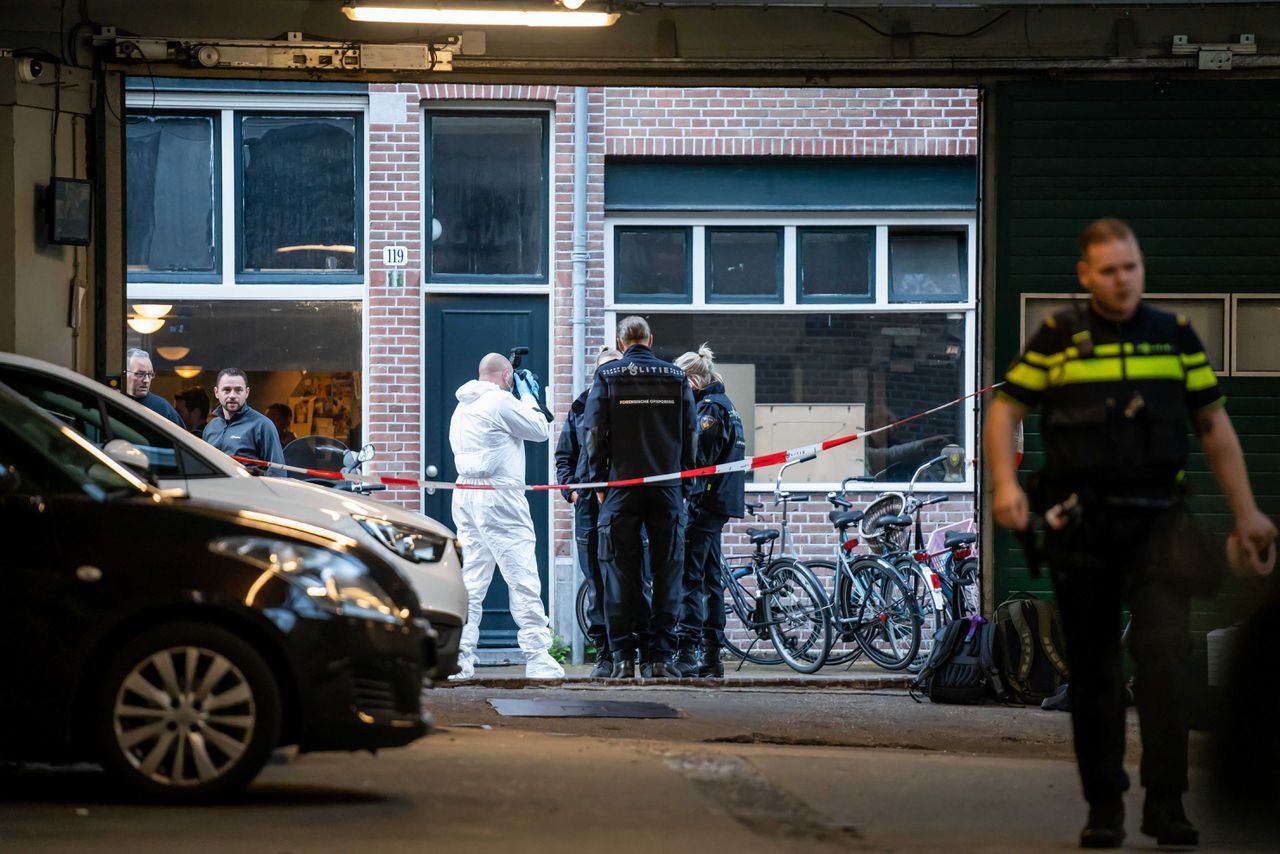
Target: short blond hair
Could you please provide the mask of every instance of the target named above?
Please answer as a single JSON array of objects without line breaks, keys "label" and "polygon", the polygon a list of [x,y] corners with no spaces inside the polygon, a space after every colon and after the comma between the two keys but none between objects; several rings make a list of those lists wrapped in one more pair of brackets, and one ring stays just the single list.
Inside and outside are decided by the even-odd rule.
[{"label": "short blond hair", "polygon": [[597,368],[609,362],[622,358],[622,353],[613,347],[605,346],[600,351],[596,358],[596,366]]},{"label": "short blond hair", "polygon": [[1131,241],[1138,247],[1136,235],[1130,226],[1122,220],[1115,218],[1103,218],[1094,221],[1087,225],[1080,233],[1078,237],[1078,243],[1081,259],[1087,261],[1089,249],[1094,245],[1116,241]]}]

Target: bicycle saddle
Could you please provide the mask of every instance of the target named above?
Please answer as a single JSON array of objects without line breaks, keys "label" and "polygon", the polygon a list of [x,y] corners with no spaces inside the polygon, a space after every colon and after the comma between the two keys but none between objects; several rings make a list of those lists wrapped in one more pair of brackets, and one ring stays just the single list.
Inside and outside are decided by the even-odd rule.
[{"label": "bicycle saddle", "polygon": [[843,530],[861,521],[865,514],[860,510],[847,511],[839,510],[832,510],[829,514],[829,519],[836,528]]},{"label": "bicycle saddle", "polygon": [[944,541],[944,545],[947,549],[959,545],[970,544],[976,542],[977,534],[973,532],[966,532],[950,531],[945,534]]},{"label": "bicycle saddle", "polygon": [[912,517],[904,514],[898,515],[886,515],[875,520],[872,526],[876,528],[885,527],[906,527],[912,525]]},{"label": "bicycle saddle", "polygon": [[746,532],[752,543],[757,545],[772,541],[776,539],[780,536],[780,532],[776,530],[766,529],[758,529],[748,528]]}]

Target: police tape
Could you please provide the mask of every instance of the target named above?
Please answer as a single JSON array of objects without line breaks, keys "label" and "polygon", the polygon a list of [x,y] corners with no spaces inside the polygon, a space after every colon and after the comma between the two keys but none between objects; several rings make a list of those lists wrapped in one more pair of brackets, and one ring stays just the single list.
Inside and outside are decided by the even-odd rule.
[{"label": "police tape", "polygon": [[819,453],[871,436],[936,413],[1002,386],[1004,382],[997,382],[943,404],[868,430],[782,451],[748,457],[738,461],[644,477],[619,480],[573,484],[495,484],[424,480],[387,476],[346,473],[300,467],[232,455],[239,463],[297,474],[310,478],[384,486],[429,489],[511,490],[522,491],[581,491],[662,483],[690,478],[740,472],[769,467],[815,456]]}]

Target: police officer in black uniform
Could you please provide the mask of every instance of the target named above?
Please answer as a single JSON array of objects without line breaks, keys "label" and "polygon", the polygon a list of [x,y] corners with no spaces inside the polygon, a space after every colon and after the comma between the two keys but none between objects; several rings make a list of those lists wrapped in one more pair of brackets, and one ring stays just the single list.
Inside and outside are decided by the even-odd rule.
[{"label": "police officer in black uniform", "polygon": [[[562,491],[561,495],[574,507],[574,526],[578,561],[587,586],[586,605],[587,637],[596,649],[596,663],[590,675],[595,679],[612,675],[612,662],[605,623],[603,578],[598,552],[597,530],[599,503],[595,492]],[[555,451],[558,484],[588,483],[586,457],[582,450],[583,437],[581,421],[590,389],[586,389],[571,405]],[[596,369],[620,358],[622,354],[611,348],[606,348],[597,356]]]},{"label": "police officer in black uniform", "polygon": [[[695,404],[689,382],[682,371],[652,353],[652,334],[644,318],[630,315],[618,323],[618,345],[624,357],[598,370],[582,416],[588,481],[623,481],[691,469],[694,463]],[[615,487],[599,493],[599,553],[604,579],[606,623],[616,678],[634,678],[634,657],[643,627],[642,565],[644,558],[640,529],[648,529],[652,586],[650,641],[641,672],[644,677],[666,677],[666,663],[675,652],[675,634],[682,590],[683,550],[683,500],[691,485],[686,479]]]},{"label": "police officer in black uniform", "polygon": [[[676,676],[724,677],[720,649],[725,623],[724,588],[719,568],[722,562],[721,541],[722,529],[729,519],[745,516],[744,496],[745,472],[733,472],[697,478],[688,503],[679,653],[670,665]],[[714,355],[706,343],[695,353],[685,353],[675,361],[689,378],[697,404],[696,464],[698,468],[740,461],[745,457],[745,438],[739,414],[726,394],[722,378],[714,371]]]},{"label": "police officer in black uniform", "polygon": [[1015,476],[1013,437],[1017,424],[1029,409],[1039,405],[1046,463],[1031,501],[1049,524],[1044,548],[1064,626],[1071,677],[1071,707],[1075,750],[1089,814],[1079,842],[1085,848],[1119,848],[1124,837],[1123,793],[1129,786],[1123,767],[1125,712],[1121,639],[1122,602],[1132,611],[1130,648],[1137,665],[1136,695],[1142,738],[1141,781],[1146,790],[1141,830],[1163,845],[1196,845],[1199,836],[1180,803],[1187,786],[1190,591],[1164,561],[1148,560],[1149,548],[1160,543],[1173,514],[1179,512],[1181,474],[1188,456],[1187,422],[1194,424],[1204,453],[1234,513],[1236,538],[1254,555],[1269,548],[1277,530],[1254,503],[1238,439],[1225,411],[1212,366],[1186,319],[1143,304],[1144,272],[1142,255],[1132,230],[1119,220],[1099,220],[1081,233],[1077,277],[1091,299],[1050,318],[1030,339],[989,409],[984,432],[985,454],[994,486],[993,512],[999,524],[1025,531],[1031,518],[1027,499]]}]

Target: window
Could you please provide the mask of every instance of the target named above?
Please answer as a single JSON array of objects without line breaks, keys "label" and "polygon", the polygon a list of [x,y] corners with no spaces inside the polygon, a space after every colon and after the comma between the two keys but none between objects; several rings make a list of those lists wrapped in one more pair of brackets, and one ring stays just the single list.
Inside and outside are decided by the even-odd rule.
[{"label": "window", "polygon": [[891,232],[889,242],[890,264],[890,298],[892,302],[950,302],[965,301],[968,291],[964,235],[959,233],[947,234],[904,232]]},{"label": "window", "polygon": [[692,276],[691,263],[691,229],[676,227],[619,227],[614,232],[615,293],[621,298],[643,302],[668,300],[689,301]]},{"label": "window", "polygon": [[875,236],[873,228],[815,228],[797,228],[799,300],[821,302],[838,301],[867,301],[873,299],[875,267]]},{"label": "window", "polygon": [[84,437],[95,446],[101,448],[108,440],[97,396],[62,382],[25,370],[4,366],[0,371],[0,380],[41,409]]},{"label": "window", "polygon": [[506,114],[436,113],[427,114],[428,223],[439,223],[439,236],[429,244],[429,279],[434,282],[469,282],[546,283],[548,276],[548,120],[544,113]]},{"label": "window", "polygon": [[706,232],[707,293],[709,301],[753,301],[769,300],[782,301],[782,229],[708,228]]},{"label": "window", "polygon": [[1280,326],[1280,298],[1273,296],[1237,296],[1235,300],[1234,313],[1235,326],[1233,371],[1247,375],[1269,375],[1280,374],[1280,337],[1276,334]]},{"label": "window", "polygon": [[131,114],[126,125],[128,272],[136,281],[171,274],[218,281],[218,119],[212,115]]},{"label": "window", "polygon": [[191,387],[203,389],[211,397],[218,370],[232,365],[246,372],[250,389],[249,406],[265,414],[269,406],[288,413],[286,433],[296,436],[321,435],[341,440],[354,448],[361,445],[361,390],[362,386],[361,303],[357,301],[270,302],[242,300],[182,301],[174,303],[162,329],[144,336],[130,329],[126,346],[148,350],[157,374],[151,391],[171,401],[178,392]]},{"label": "window", "polygon": [[[799,215],[792,212],[734,213],[686,216],[682,224],[666,213],[621,213],[606,221],[607,258],[606,325],[631,312],[648,317],[659,355],[670,360],[707,342],[746,427],[748,455],[784,450],[890,423],[961,398],[974,390],[976,322],[970,266],[964,263],[973,227],[972,218],[928,215]],[[788,469],[788,481],[833,485],[850,476],[876,476],[878,483],[902,483],[949,442],[969,447],[976,430],[972,406],[960,404],[821,454],[817,459]],[[953,257],[951,275],[963,277],[933,290],[917,283],[910,304],[892,293],[890,247],[898,236],[942,238]],[[679,271],[689,255],[692,278],[686,287],[653,288],[653,280],[670,281],[659,270]],[[772,483],[778,469],[761,469],[751,475],[755,484]],[[937,466],[921,475],[921,482],[939,483],[944,472]],[[901,257],[921,257],[907,244]]]},{"label": "window", "polygon": [[340,111],[231,109],[208,105],[181,111],[130,110],[126,125],[128,279],[138,284],[361,284],[364,195],[362,113]]},{"label": "window", "polygon": [[323,273],[356,272],[359,227],[357,143],[360,123],[353,116],[275,115],[239,115],[239,134],[240,270],[248,274],[281,271]]},{"label": "window", "polygon": [[[648,315],[658,356],[670,360],[706,341],[715,352],[717,368],[724,377],[727,392],[743,420],[748,455],[776,451],[857,432],[929,409],[966,394],[966,325],[964,313],[653,313]],[[917,467],[950,443],[964,444],[966,408],[955,406],[820,455],[816,460],[788,469],[788,478],[806,482],[835,483],[849,476],[877,475],[877,481],[908,481]],[[773,482],[777,469],[754,471],[755,483]]]}]

